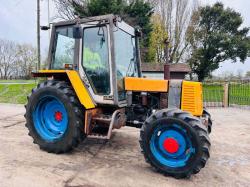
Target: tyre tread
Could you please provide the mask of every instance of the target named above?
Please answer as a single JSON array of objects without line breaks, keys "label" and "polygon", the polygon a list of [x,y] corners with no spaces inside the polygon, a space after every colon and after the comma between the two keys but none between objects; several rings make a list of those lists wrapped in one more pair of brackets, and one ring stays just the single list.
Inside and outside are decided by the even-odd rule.
[{"label": "tyre tread", "polygon": [[[142,151],[141,151],[147,163],[149,163],[155,169],[159,172],[165,175],[171,176],[178,179],[181,178],[189,178],[192,174],[196,174],[197,173],[201,170],[201,168],[205,167],[206,163],[210,156],[209,152],[211,143],[208,134],[206,127],[202,124],[200,119],[191,115],[190,113],[182,111],[179,109],[164,109],[157,112],[146,120],[146,121],[143,125],[140,132],[140,139],[139,143]],[[145,150],[145,143],[144,139],[147,128],[150,123],[153,123],[158,119],[163,117],[175,117],[179,119],[183,120],[192,126],[196,131],[199,137],[201,146],[202,148],[202,153],[195,165],[191,170],[181,173],[174,173],[166,171],[161,170],[149,157]]]},{"label": "tyre tread", "polygon": [[40,149],[44,150],[50,153],[57,153],[55,154],[65,153],[70,151],[74,148],[78,146],[78,145],[86,136],[83,131],[81,127],[84,127],[80,124],[84,117],[83,113],[84,109],[82,105],[80,103],[75,93],[72,88],[68,83],[64,81],[53,80],[49,80],[42,83],[38,84],[36,88],[32,89],[32,91],[31,95],[27,98],[29,104],[30,98],[31,96],[41,89],[43,89],[47,87],[53,87],[57,89],[63,94],[63,97],[68,98],[66,99],[70,98],[70,103],[75,112],[77,124],[74,124],[75,128],[73,131],[73,135],[71,140],[65,145],[62,147],[57,146],[59,147],[54,148],[48,144],[39,144],[37,140],[36,136],[32,130],[31,123],[28,123],[27,114],[29,112],[27,108],[26,106],[26,108],[25,119],[26,117],[26,122],[25,126],[27,127],[29,131],[28,135],[32,137],[33,139],[33,143],[39,145]]}]

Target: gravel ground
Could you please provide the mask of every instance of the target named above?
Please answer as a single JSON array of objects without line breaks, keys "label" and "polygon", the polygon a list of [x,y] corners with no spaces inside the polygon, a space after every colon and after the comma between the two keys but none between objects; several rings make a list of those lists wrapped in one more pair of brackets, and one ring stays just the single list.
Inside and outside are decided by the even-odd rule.
[{"label": "gravel ground", "polygon": [[31,139],[27,134],[27,130],[24,125],[24,120],[23,115],[24,111],[23,106],[15,105],[0,104],[0,140],[1,144],[0,155],[0,187],[20,186],[23,187],[30,186],[34,187],[38,186],[45,187],[59,186],[72,187],[91,187],[108,186],[106,187],[129,186],[146,186],[150,187],[157,186],[207,186],[212,187],[221,186],[226,187],[243,186],[250,187],[250,111],[237,109],[209,109],[214,119],[213,131],[211,135],[212,146],[211,157],[206,166],[199,174],[195,175],[188,179],[177,180],[173,178],[164,176],[153,171],[149,165],[145,163],[140,151],[138,143],[139,130],[127,127],[115,131],[111,140],[107,142],[92,140],[87,140],[71,153],[60,155],[50,154],[43,151],[39,150],[38,146],[33,144]]}]

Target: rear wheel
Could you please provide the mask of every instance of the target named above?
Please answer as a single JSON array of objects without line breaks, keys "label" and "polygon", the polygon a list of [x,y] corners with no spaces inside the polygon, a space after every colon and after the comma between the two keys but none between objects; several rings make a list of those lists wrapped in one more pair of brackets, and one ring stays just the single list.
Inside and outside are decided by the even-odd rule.
[{"label": "rear wheel", "polygon": [[209,157],[210,140],[209,139],[206,127],[201,123],[200,119],[194,117],[188,113],[182,111],[178,109],[168,109],[166,110],[162,110],[155,113],[149,118],[145,122],[141,130],[140,137],[140,145],[145,158],[148,163],[149,163],[160,172],[164,174],[172,176],[176,178],[181,178],[188,177],[192,174],[199,173],[200,169],[204,167]]},{"label": "rear wheel", "polygon": [[38,85],[37,88],[32,90],[32,94],[28,98],[28,103],[26,107],[26,112],[25,116],[26,120],[26,126],[29,130],[29,134],[33,139],[35,144],[39,144],[40,148],[49,152],[58,153],[68,152],[75,147],[82,141],[85,136],[83,132],[84,111],[80,103],[71,87],[66,82],[58,81],[47,81]]}]

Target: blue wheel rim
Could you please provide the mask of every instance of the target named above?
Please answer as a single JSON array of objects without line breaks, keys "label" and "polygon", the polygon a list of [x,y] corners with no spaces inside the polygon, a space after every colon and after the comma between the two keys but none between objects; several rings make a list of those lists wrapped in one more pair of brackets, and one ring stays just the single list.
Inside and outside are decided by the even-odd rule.
[{"label": "blue wheel rim", "polygon": [[[195,152],[195,149],[192,144],[190,135],[188,135],[186,130],[178,124],[174,124],[170,126],[165,126],[163,125],[155,129],[151,137],[150,142],[150,148],[151,152],[156,160],[165,166],[174,168],[183,167],[187,165],[190,158]],[[167,139],[171,139],[175,140],[178,144],[178,150],[174,152],[169,152],[163,147],[164,143]]]},{"label": "blue wheel rim", "polygon": [[66,109],[62,102],[59,101],[56,97],[52,96],[46,96],[41,99],[40,99],[38,103],[35,107],[35,109],[33,113],[33,118],[34,126],[37,132],[40,136],[42,138],[46,141],[52,142],[61,138],[65,133],[67,129],[68,125],[68,117]]}]

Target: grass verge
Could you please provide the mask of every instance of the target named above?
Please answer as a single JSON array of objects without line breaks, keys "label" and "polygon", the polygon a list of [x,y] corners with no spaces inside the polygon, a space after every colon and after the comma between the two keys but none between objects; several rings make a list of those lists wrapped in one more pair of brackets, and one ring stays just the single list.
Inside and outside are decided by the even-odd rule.
[{"label": "grass verge", "polygon": [[12,83],[10,84],[18,83],[16,84],[21,83],[25,83],[34,84],[38,81],[36,80],[0,80],[0,84],[3,83],[7,84],[5,83]]},{"label": "grass verge", "polygon": [[[244,105],[249,105],[250,107],[250,83],[230,83],[229,88],[229,104]],[[203,84],[203,98],[204,102],[211,102],[218,103],[223,102],[224,91],[223,84]]]},{"label": "grass verge", "polygon": [[4,85],[0,85],[0,103],[6,103],[21,104],[25,104],[27,101],[27,94],[28,96],[31,92],[32,88],[33,88],[37,85],[34,83],[30,84],[13,84],[7,85],[9,84]]}]

